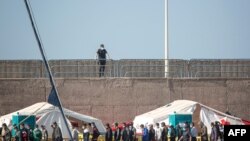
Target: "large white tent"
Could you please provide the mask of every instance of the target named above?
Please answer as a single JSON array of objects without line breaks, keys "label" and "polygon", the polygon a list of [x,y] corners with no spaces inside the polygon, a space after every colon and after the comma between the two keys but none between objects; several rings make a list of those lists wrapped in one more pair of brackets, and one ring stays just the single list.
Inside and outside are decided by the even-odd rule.
[{"label": "large white tent", "polygon": [[206,125],[208,129],[208,133],[212,132],[211,131],[211,125],[210,127],[211,122],[219,121],[220,122],[235,125],[242,125],[247,124],[247,121],[243,120],[240,118],[228,115],[222,112],[221,112],[209,107],[197,102],[186,100],[177,100],[173,102],[161,107],[146,113],[136,116],[133,122],[134,122],[134,126],[136,127],[138,132],[140,132],[140,124],[152,124],[164,122],[169,125],[169,116],[170,114],[179,113],[189,113],[193,115],[193,121],[197,122],[201,121]]},{"label": "large white tent", "polygon": [[[2,123],[5,123],[10,126],[11,124],[12,115],[18,115],[16,114],[23,115],[34,115],[40,118],[35,122],[39,125],[47,125],[47,129],[49,133],[50,138],[52,133],[52,129],[50,126],[52,123],[56,121],[61,129],[64,138],[69,138],[69,137],[66,126],[63,121],[63,118],[58,107],[52,105],[46,102],[40,102],[25,108],[6,115],[0,117],[0,125],[2,125]],[[89,123],[95,123],[95,124],[101,134],[106,132],[106,130],[103,124],[99,119],[89,116],[84,115],[67,109],[65,108],[63,108],[65,116],[68,118],[72,118],[77,120]],[[68,122],[70,126],[71,129],[72,127],[69,120],[67,119]]]}]

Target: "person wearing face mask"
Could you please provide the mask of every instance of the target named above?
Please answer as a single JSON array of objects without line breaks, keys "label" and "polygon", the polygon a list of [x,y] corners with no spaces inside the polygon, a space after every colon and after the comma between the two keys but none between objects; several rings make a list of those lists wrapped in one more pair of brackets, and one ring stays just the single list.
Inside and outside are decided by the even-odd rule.
[{"label": "person wearing face mask", "polygon": [[114,137],[114,141],[120,141],[121,135],[121,131],[119,127],[118,128],[118,124],[116,121],[115,126]]},{"label": "person wearing face mask", "polygon": [[20,136],[21,141],[28,141],[28,130],[25,128],[24,123],[21,123],[20,126],[20,130],[21,138]]},{"label": "person wearing face mask", "polygon": [[60,128],[55,121],[52,125],[53,130],[52,135],[52,141],[62,141],[63,140],[62,133]]},{"label": "person wearing face mask", "polygon": [[7,125],[4,123],[2,125],[2,130],[1,134],[2,138],[2,141],[11,141],[11,132]]},{"label": "person wearing face mask", "polygon": [[89,129],[90,128],[88,128],[86,123],[84,123],[82,129],[83,127],[83,135],[84,141],[89,141],[89,135],[90,137]]},{"label": "person wearing face mask", "polygon": [[147,128],[142,124],[141,123],[140,127],[142,131],[142,141],[149,141],[149,133]]},{"label": "person wearing face mask", "polygon": [[203,122],[200,123],[201,133],[201,141],[208,141],[207,127],[205,126]]},{"label": "person wearing face mask", "polygon": [[155,133],[155,137],[156,141],[161,141],[161,138],[162,130],[159,125],[159,123],[156,123]]},{"label": "person wearing face mask", "polygon": [[106,128],[105,141],[112,141],[112,135],[113,137],[112,133],[112,130],[109,123],[106,123]]},{"label": "person wearing face mask", "polygon": [[77,125],[72,125],[72,133],[73,141],[78,141],[79,140],[78,136],[79,132],[77,129]]},{"label": "person wearing face mask", "polygon": [[136,141],[136,129],[133,125],[133,122],[131,122],[129,126],[129,141]]},{"label": "person wearing face mask", "polygon": [[162,141],[168,141],[168,128],[165,123],[166,122],[162,122],[161,125],[162,129],[161,138]]},{"label": "person wearing face mask", "polygon": [[89,123],[88,122],[87,127],[89,131],[89,140],[92,141],[93,133],[93,128],[91,123]]},{"label": "person wearing face mask", "polygon": [[213,121],[211,124],[211,129],[212,127],[210,137],[210,141],[217,141],[218,139],[218,132],[216,126],[215,128],[215,124]]},{"label": "person wearing face mask", "polygon": [[41,125],[42,129],[42,140],[44,141],[48,141],[48,132],[45,125]]},{"label": "person wearing face mask", "polygon": [[126,123],[123,123],[122,136],[122,141],[129,141],[129,131],[128,127]]},{"label": "person wearing face mask", "polygon": [[174,125],[170,125],[170,134],[169,132],[170,136],[170,141],[175,141],[176,137],[176,132],[173,126]]},{"label": "person wearing face mask", "polygon": [[182,135],[178,141],[191,141],[192,139],[192,137],[190,133],[188,125],[185,125],[184,128],[183,134]]},{"label": "person wearing face mask", "polygon": [[194,127],[194,123],[193,121],[190,125],[191,131],[192,132],[190,132],[192,137],[192,141],[197,141],[198,132],[195,126]]},{"label": "person wearing face mask", "polygon": [[177,124],[176,127],[176,134],[178,141],[182,135],[182,133],[183,133],[181,128],[179,124]]},{"label": "person wearing face mask", "polygon": [[92,122],[93,134],[92,141],[97,141],[100,134],[94,122]]},{"label": "person wearing face mask", "polygon": [[15,132],[14,137],[14,141],[20,141],[20,135],[21,137],[20,132],[20,131],[16,125],[14,125],[14,130]]},{"label": "person wearing face mask", "polygon": [[150,124],[149,127],[149,141],[155,141],[155,129],[153,128],[153,124]]}]

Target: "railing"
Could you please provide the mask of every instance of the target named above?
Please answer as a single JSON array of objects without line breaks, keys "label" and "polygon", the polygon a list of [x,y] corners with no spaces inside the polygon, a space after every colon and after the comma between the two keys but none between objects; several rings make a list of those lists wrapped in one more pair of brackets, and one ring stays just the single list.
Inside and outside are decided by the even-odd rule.
[{"label": "railing", "polygon": [[[166,72],[170,77],[182,77],[184,76],[183,71],[184,73],[184,66],[180,65],[121,65],[120,70],[119,68],[120,73],[120,77],[129,77],[129,74],[131,74],[131,77],[165,77]],[[168,70],[176,70],[174,71],[165,72],[165,67],[169,67],[170,69]],[[137,74],[138,75],[133,75],[133,74]],[[132,70],[134,71],[131,71]]]},{"label": "railing", "polygon": [[[98,77],[99,75],[99,65],[80,65],[76,64],[78,65],[53,65],[51,66],[51,70],[53,74],[54,77],[78,77],[76,78],[83,77]],[[111,68],[114,66],[110,65],[105,65],[105,69],[104,76],[107,77],[112,77],[112,73],[113,69]],[[66,70],[68,71],[65,71]]]},{"label": "railing", "polygon": [[9,78],[14,76],[16,78],[39,78],[40,77],[38,73],[36,72],[0,72],[0,78]]},{"label": "railing", "polygon": [[[245,72],[231,71],[198,71],[195,73],[195,77],[208,77],[206,76],[198,76],[201,75],[202,73],[206,73],[210,74],[208,73],[212,74],[210,73],[215,74],[221,74],[219,75],[224,74],[235,74],[236,72],[236,76],[234,75],[226,76],[228,77],[232,78],[230,77],[239,78],[247,78],[250,76],[248,75],[250,72]],[[217,76],[209,76],[212,77],[219,77]]]},{"label": "railing", "polygon": [[[196,65],[191,65],[189,68],[189,73],[191,77],[234,77],[239,78],[244,77],[248,77],[250,72],[250,65],[246,64],[228,65],[223,64],[221,65],[200,65],[194,64]],[[248,70],[246,71],[241,71],[243,70]]]},{"label": "railing", "polygon": [[[166,73],[167,74],[169,75],[167,76],[174,77],[180,77],[177,73],[172,71],[173,72],[166,72],[158,71],[154,72],[148,71],[126,71],[124,77],[130,77],[128,76],[133,77],[147,77],[150,73],[150,77],[164,77]],[[134,74],[141,74],[139,75],[132,75]],[[131,76],[129,75],[130,73],[131,75]],[[153,75],[156,74],[158,75]],[[144,74],[146,75],[143,75]]]},{"label": "railing", "polygon": [[[97,77],[99,76],[99,72],[83,72],[85,73],[77,72],[54,72],[53,75],[55,77],[63,77],[61,76],[66,77],[64,76],[69,77],[76,77],[78,78],[82,76],[89,77]],[[104,77],[112,77],[111,75],[111,71],[109,72],[104,72]]]},{"label": "railing", "polygon": [[0,64],[0,78],[14,78],[12,77],[17,78],[39,78],[41,75],[41,66],[37,65],[33,66],[27,66],[8,64]]},{"label": "railing", "polygon": [[[250,74],[250,60],[220,60],[210,60],[169,60],[168,71],[169,72],[165,72],[165,60],[161,59],[153,60],[141,60],[107,60],[104,73],[106,77],[165,77],[165,74],[169,74],[167,76],[171,78],[198,78],[202,77],[221,78],[219,77],[228,78],[248,78]],[[51,66],[51,70],[54,77],[74,78],[89,77],[99,77],[99,66],[95,60],[53,60],[49,62]],[[48,75],[42,61],[40,61],[29,63],[29,61],[0,61],[0,78],[44,78]]]}]

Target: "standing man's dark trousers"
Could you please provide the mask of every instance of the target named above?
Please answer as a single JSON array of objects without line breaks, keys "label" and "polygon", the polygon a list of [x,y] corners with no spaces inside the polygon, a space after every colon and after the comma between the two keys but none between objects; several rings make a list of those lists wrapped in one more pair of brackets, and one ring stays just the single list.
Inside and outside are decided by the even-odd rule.
[{"label": "standing man's dark trousers", "polygon": [[105,76],[104,75],[105,69],[106,61],[107,60],[99,60],[99,77]]},{"label": "standing man's dark trousers", "polygon": [[192,140],[190,141],[197,141],[197,138],[196,137],[192,137]]}]

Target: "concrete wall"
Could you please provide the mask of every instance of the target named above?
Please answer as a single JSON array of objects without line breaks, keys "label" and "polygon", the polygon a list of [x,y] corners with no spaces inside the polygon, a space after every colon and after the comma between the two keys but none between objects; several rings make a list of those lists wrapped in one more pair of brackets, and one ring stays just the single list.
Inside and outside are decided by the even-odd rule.
[{"label": "concrete wall", "polygon": [[[159,107],[178,99],[185,99],[197,101],[216,109],[224,112],[228,109],[233,114],[242,118],[250,119],[250,79],[173,79],[157,78],[153,79],[145,78],[138,78],[134,79],[128,78],[84,78],[82,79],[56,79],[56,83],[60,96],[62,102],[65,107],[78,112],[96,117],[101,119],[105,122],[124,121],[132,120],[137,115]],[[46,100],[50,91],[50,85],[47,79],[0,79],[0,114],[3,115],[38,102]]]}]

